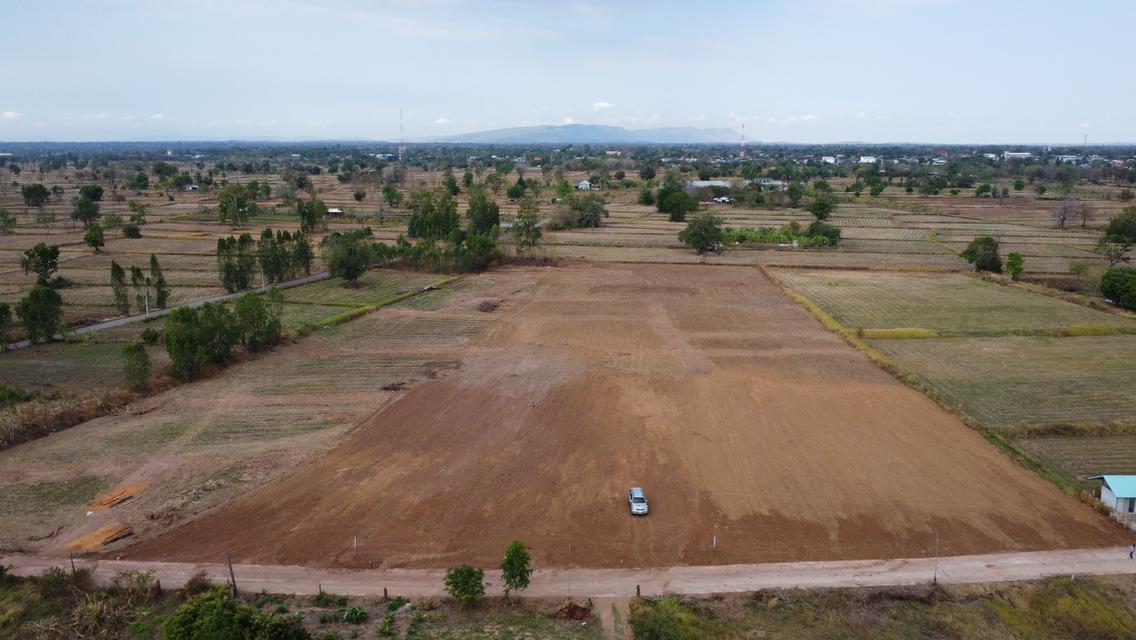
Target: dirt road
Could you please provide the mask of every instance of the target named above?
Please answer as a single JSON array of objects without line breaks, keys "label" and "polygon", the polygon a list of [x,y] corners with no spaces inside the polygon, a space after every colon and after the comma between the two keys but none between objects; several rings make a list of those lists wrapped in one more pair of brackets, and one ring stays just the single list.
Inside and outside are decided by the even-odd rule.
[{"label": "dirt road", "polygon": [[[517,271],[517,277],[539,278],[532,292],[492,314],[494,319],[464,351],[460,367],[421,383],[353,431],[339,447],[212,514],[126,550],[130,559],[212,561],[230,550],[236,562],[361,568],[441,567],[468,562],[494,567],[509,540],[524,539],[540,566],[632,567],[931,556],[938,537],[940,553],[949,555],[1118,545],[1126,542],[1120,527],[1013,462],[952,415],[880,370],[798,307],[758,270],[746,267],[579,264],[558,268]],[[629,486],[644,486],[651,501],[651,516],[639,520],[629,516],[625,497]]]},{"label": "dirt road", "polygon": [[[548,569],[535,571],[526,597],[622,598],[635,595],[637,585],[642,595],[747,592],[765,589],[865,587],[925,584],[937,576],[938,582],[952,584],[997,582],[1036,579],[1059,575],[1093,575],[1136,574],[1136,561],[1129,560],[1126,547],[943,557],[936,560],[929,558],[675,567],[648,569]],[[444,595],[442,570],[424,569],[354,570],[321,569],[289,566],[234,565],[238,586],[242,591],[315,595],[322,590],[353,596],[380,596],[386,588],[389,594],[422,597]],[[228,569],[226,565],[144,561],[76,560],[77,567],[91,567],[104,582],[121,570],[152,570],[166,588],[179,588],[194,574],[203,570],[216,582],[228,582]],[[67,558],[14,555],[0,558],[0,563],[19,575],[35,575],[52,566],[69,567]],[[499,570],[487,570],[488,595],[502,595]]]}]

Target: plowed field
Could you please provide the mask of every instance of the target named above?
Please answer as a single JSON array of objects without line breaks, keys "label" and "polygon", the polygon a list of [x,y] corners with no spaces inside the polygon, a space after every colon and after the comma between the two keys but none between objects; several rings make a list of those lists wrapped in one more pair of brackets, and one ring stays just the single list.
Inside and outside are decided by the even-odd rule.
[{"label": "plowed field", "polygon": [[[235,562],[353,566],[446,566],[466,562],[495,567],[508,541],[518,537],[532,546],[537,566],[637,566],[920,556],[932,554],[937,535],[941,555],[1111,545],[1126,540],[1112,523],[1015,463],[926,397],[897,382],[821,326],[755,268],[714,265],[581,265],[511,272],[516,278],[538,278],[538,285],[515,304],[484,317],[489,321],[462,352],[459,365],[421,383],[352,431],[340,446],[207,516],[127,550],[127,557],[215,562],[230,550]],[[648,518],[630,517],[625,496],[630,486],[643,486],[652,504]]]}]

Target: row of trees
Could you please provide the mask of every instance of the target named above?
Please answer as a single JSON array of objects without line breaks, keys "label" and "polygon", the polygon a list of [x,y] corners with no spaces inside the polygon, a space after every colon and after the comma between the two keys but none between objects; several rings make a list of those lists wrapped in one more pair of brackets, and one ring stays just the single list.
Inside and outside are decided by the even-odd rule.
[{"label": "row of trees", "polygon": [[300,231],[291,233],[286,230],[273,232],[271,228],[264,228],[258,241],[246,232],[238,237],[230,236],[218,239],[216,250],[219,277],[222,286],[231,293],[251,288],[259,270],[269,284],[274,284],[310,274],[314,256],[308,232]]},{"label": "row of trees", "polygon": [[[502,572],[502,582],[507,599],[512,593],[522,591],[528,588],[533,570],[531,560],[531,555],[526,545],[519,540],[513,540],[506,548],[504,558],[499,567]],[[474,605],[484,597],[485,590],[484,571],[466,564],[447,569],[444,581],[446,591],[463,606]]]},{"label": "row of trees", "polygon": [[[134,302],[136,310],[148,312],[152,308],[165,309],[171,293],[156,256],[151,253],[149,263],[149,271],[148,275],[135,265],[130,265],[130,286],[134,292]],[[111,264],[111,284],[115,307],[124,315],[129,314],[131,307],[126,278],[126,270],[114,260]]]}]

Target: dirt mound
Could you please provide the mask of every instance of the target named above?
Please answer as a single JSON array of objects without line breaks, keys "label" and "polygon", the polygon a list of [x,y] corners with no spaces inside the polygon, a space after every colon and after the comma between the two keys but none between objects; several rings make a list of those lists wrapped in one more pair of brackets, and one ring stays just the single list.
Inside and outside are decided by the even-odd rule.
[{"label": "dirt mound", "polygon": [[[755,269],[741,267],[576,265],[546,270],[515,270],[511,274],[542,279],[531,295],[508,305],[465,352],[460,368],[410,388],[403,397],[356,428],[342,445],[279,481],[246,494],[230,506],[129,550],[130,557],[196,561],[214,560],[231,550],[234,561],[357,567],[496,565],[510,539],[525,540],[538,566],[639,566],[929,556],[937,549],[943,555],[1104,545],[1124,542],[1114,525],[1036,475],[1016,465],[955,417],[889,376],[826,330]],[[647,518],[631,518],[625,501],[629,486],[645,487],[652,509]]]}]

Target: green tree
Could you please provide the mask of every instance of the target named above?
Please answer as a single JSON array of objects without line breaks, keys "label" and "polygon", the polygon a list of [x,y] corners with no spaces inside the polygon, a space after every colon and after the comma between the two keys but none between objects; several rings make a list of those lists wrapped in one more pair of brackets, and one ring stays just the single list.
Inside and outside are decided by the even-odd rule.
[{"label": "green tree", "polygon": [[167,306],[170,293],[170,290],[155,254],[151,254],[149,264],[150,280],[154,289],[155,296],[154,301],[156,307],[164,309]]},{"label": "green tree", "polygon": [[111,283],[115,306],[121,314],[125,315],[129,313],[130,306],[126,282],[125,271],[116,261],[112,261],[110,270],[111,272]]},{"label": "green tree", "polygon": [[1014,191],[1023,191],[1025,187],[1025,182],[1021,179],[1016,179],[1013,184]]},{"label": "green tree", "polygon": [[1128,267],[1114,267],[1107,270],[1101,278],[1100,285],[1101,294],[1107,299],[1120,306],[1130,309],[1136,309],[1136,269]]},{"label": "green tree", "polygon": [[836,207],[835,200],[831,195],[826,194],[822,194],[813,200],[809,207],[809,211],[815,216],[818,221],[825,220],[829,218]]},{"label": "green tree", "polygon": [[13,327],[13,312],[10,304],[5,302],[0,302],[0,352],[6,351],[9,343],[11,342],[11,331]]},{"label": "green tree", "polygon": [[488,235],[492,229],[500,225],[500,208],[489,196],[484,186],[477,186],[469,189],[469,204],[467,213],[470,223],[470,233],[481,235]]},{"label": "green tree", "polygon": [[446,591],[460,603],[464,608],[475,604],[483,598],[485,591],[484,572],[467,564],[456,567],[452,567],[447,570],[444,582]]},{"label": "green tree", "polygon": [[48,286],[52,275],[58,270],[58,262],[60,250],[58,246],[49,246],[41,242],[25,252],[21,260],[21,267],[25,274],[35,273],[37,277],[37,285]]},{"label": "green tree", "polygon": [[363,275],[374,259],[374,253],[370,246],[355,232],[336,232],[325,237],[321,244],[321,256],[331,275],[335,277],[341,277],[351,285],[356,286],[358,278]]},{"label": "green tree", "polygon": [[604,203],[603,198],[595,194],[588,194],[580,196],[570,196],[568,200],[569,209],[573,216],[572,224],[576,227],[585,228],[595,228],[600,226],[603,218],[609,215]]},{"label": "green tree", "polygon": [[528,549],[524,543],[519,540],[513,540],[506,549],[504,558],[500,566],[506,599],[512,592],[525,590],[529,586],[532,572],[531,557]]},{"label": "green tree", "polygon": [[361,203],[366,197],[367,193],[365,190],[360,189],[356,189],[352,194],[354,199],[357,203]]},{"label": "green tree", "polygon": [[281,334],[281,322],[283,295],[274,286],[263,296],[253,292],[248,292],[237,298],[233,308],[241,343],[251,351],[258,351],[279,341]]},{"label": "green tree", "polygon": [[152,283],[145,275],[143,271],[135,265],[131,265],[131,284],[135,294],[135,303],[137,308],[148,313],[151,304],[150,289]]},{"label": "green tree", "polygon": [[21,195],[26,206],[40,208],[47,204],[50,199],[50,192],[43,184],[38,183],[27,185],[21,187]]},{"label": "green tree", "polygon": [[92,223],[88,228],[84,236],[84,242],[93,249],[95,253],[99,253],[101,247],[105,246],[105,241],[103,229],[98,223]]},{"label": "green tree", "polygon": [[445,191],[420,190],[411,194],[409,208],[411,213],[408,221],[407,236],[414,238],[421,238],[436,240],[447,238],[452,232],[460,227],[460,217],[457,210],[457,203],[449,193]]},{"label": "green tree", "polygon": [[510,231],[513,238],[518,255],[523,255],[528,251],[535,248],[539,245],[542,235],[542,230],[540,226],[540,210],[535,198],[530,194],[522,198],[518,206],[518,211]]},{"label": "green tree", "polygon": [[16,226],[16,219],[14,215],[10,213],[8,209],[0,207],[0,234],[9,234],[13,233]]},{"label": "green tree", "polygon": [[60,333],[63,320],[62,299],[58,292],[48,286],[36,285],[17,303],[16,314],[20,319],[29,340],[33,343],[52,339],[56,334]]},{"label": "green tree", "polygon": [[999,242],[991,236],[981,236],[974,239],[959,256],[974,264],[976,271],[983,271],[997,273],[1002,273],[1002,262],[999,252]]},{"label": "green tree", "polygon": [[256,243],[247,232],[238,237],[218,238],[216,253],[218,263],[219,277],[222,285],[228,292],[232,293],[250,288],[256,273],[258,256],[256,250]]},{"label": "green tree", "polygon": [[655,198],[657,210],[668,214],[669,221],[676,222],[685,221],[687,214],[697,208],[698,202],[694,196],[685,192],[681,178],[677,171],[672,170],[667,173],[662,186],[659,190]]},{"label": "green tree", "polygon": [[693,249],[699,254],[714,250],[721,244],[722,232],[722,220],[707,212],[692,218],[687,224],[686,228],[679,232],[679,240]]},{"label": "green tree", "polygon": [[1128,252],[1136,242],[1136,207],[1127,207],[1121,213],[1110,220],[1104,234],[1099,243],[1099,248],[1107,257],[1111,266],[1129,261]]},{"label": "green tree", "polygon": [[135,200],[130,200],[127,204],[131,213],[129,219],[131,224],[139,225],[140,226],[146,224],[146,217],[149,211],[151,205]]},{"label": "green tree", "polygon": [[795,208],[799,206],[801,200],[804,194],[804,187],[800,182],[794,181],[786,189],[786,193],[790,206]]},{"label": "green tree", "polygon": [[389,184],[383,187],[383,198],[388,205],[393,208],[399,207],[402,201],[402,195],[394,185],[389,185]]},{"label": "green tree", "polygon": [[1024,268],[1024,260],[1022,254],[1018,252],[1010,252],[1006,262],[1006,270],[1014,281],[1018,280]]},{"label": "green tree", "polygon": [[142,341],[125,344],[122,349],[122,355],[124,376],[128,385],[133,389],[144,389],[150,380],[151,366],[150,358]]},{"label": "green tree", "polygon": [[100,216],[100,207],[97,201],[82,196],[75,200],[75,206],[72,214],[72,218],[82,222],[85,227],[89,226],[97,220]]},{"label": "green tree", "polygon": [[1130,189],[1122,189],[1118,194],[1118,199],[1122,202],[1129,202],[1136,198],[1136,194]]},{"label": "green tree", "polygon": [[656,203],[654,190],[647,188],[643,188],[641,191],[637,200],[638,204],[650,206]]},{"label": "green tree", "polygon": [[79,188],[80,197],[89,199],[89,200],[97,202],[101,201],[104,194],[104,190],[102,186],[95,184],[84,185]]},{"label": "green tree", "polygon": [[319,230],[326,229],[327,225],[328,209],[326,205],[322,200],[314,199],[307,201],[297,201],[297,212],[300,218],[300,229],[306,233],[310,233]]},{"label": "green tree", "polygon": [[221,222],[230,224],[234,229],[244,226],[250,218],[256,214],[258,210],[245,185],[234,183],[228,185],[222,189],[218,196],[218,214]]}]

